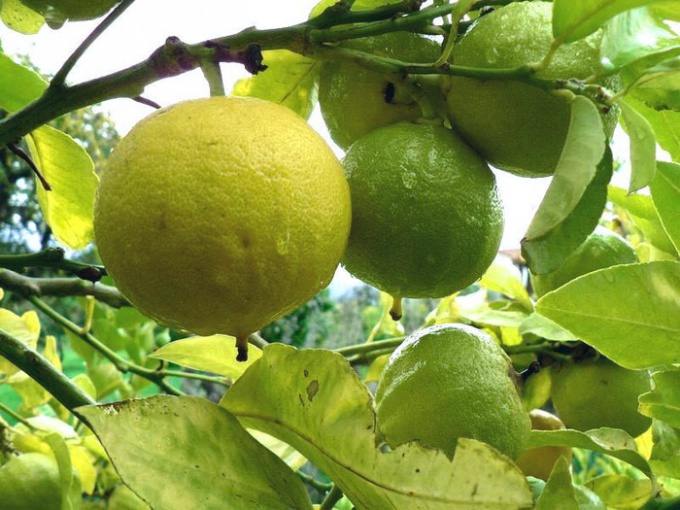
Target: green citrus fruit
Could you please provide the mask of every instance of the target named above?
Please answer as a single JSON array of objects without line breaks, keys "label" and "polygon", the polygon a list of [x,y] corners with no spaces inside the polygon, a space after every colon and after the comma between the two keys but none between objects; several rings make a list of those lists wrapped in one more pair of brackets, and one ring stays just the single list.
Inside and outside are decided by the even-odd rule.
[{"label": "green citrus fruit", "polygon": [[23,4],[44,16],[51,24],[60,25],[67,20],[77,21],[93,19],[102,16],[122,0],[20,0]]},{"label": "green citrus fruit", "polygon": [[[342,62],[327,62],[322,65],[319,84],[319,102],[322,114],[332,139],[342,148],[346,149],[355,141],[376,128],[402,121],[414,121],[421,117],[421,109],[418,104],[412,97],[402,79],[393,75],[385,75],[366,69],[355,64]],[[435,42],[413,33],[403,32],[394,32],[378,36],[342,43],[345,47],[381,56],[419,63],[433,62],[439,57],[439,47]]]},{"label": "green citrus fruit", "polygon": [[96,242],[102,259],[121,292],[144,313],[163,324],[203,335],[221,333],[244,337],[307,301],[329,283],[345,249],[351,218],[349,189],[339,162],[324,140],[301,118],[282,106],[256,99],[217,97],[184,102],[158,111],[138,123],[112,153],[103,172],[96,197],[94,222]]},{"label": "green citrus fruit", "polygon": [[631,245],[624,239],[615,233],[605,228],[597,228],[557,269],[549,273],[538,275],[532,275],[532,284],[537,295],[541,296],[565,284],[578,277],[588,273],[615,265],[633,263],[637,262],[637,256]]},{"label": "green citrus fruit", "polygon": [[[533,476],[544,480],[548,480],[556,462],[562,457],[566,457],[570,463],[572,455],[571,447],[553,446],[545,446],[525,450],[518,459],[516,463],[527,476]],[[539,409],[535,409],[530,412],[530,417],[533,430],[558,430],[566,428],[563,422],[554,415],[543,410]]]},{"label": "green citrus fruit", "polygon": [[39,453],[28,453],[12,458],[0,468],[0,507],[4,510],[58,510],[62,509],[61,494],[61,487],[59,479],[59,471],[56,461],[52,458]]},{"label": "green citrus fruit", "polygon": [[417,440],[426,446],[440,449],[452,455],[459,437],[472,438],[485,442],[512,458],[517,458],[522,451],[531,427],[529,416],[524,409],[516,386],[513,367],[509,358],[501,348],[489,335],[469,326],[457,324],[443,324],[417,331],[408,337],[392,355],[381,375],[376,394],[377,423],[380,431],[391,446]]},{"label": "green citrus fruit", "polygon": [[396,297],[442,297],[468,286],[480,277],[495,257],[503,231],[503,212],[497,193],[495,177],[483,160],[449,129],[423,124],[399,123],[375,130],[353,144],[342,161],[351,189],[353,217],[349,243],[343,262],[349,272],[366,282]]},{"label": "green citrus fruit", "polygon": [[[518,81],[500,80],[482,81],[464,77],[451,77],[447,99],[449,116],[453,126],[492,165],[519,175],[533,177],[553,174],[564,144],[570,120],[570,105],[568,101],[536,87]],[[455,65],[483,68],[512,68],[541,61],[553,43],[551,24],[552,2],[514,2],[481,17],[454,48],[453,61]],[[559,47],[548,67],[535,75],[545,79],[585,79],[599,70],[599,48],[601,32],[587,38]],[[610,136],[617,122],[617,112],[612,110],[604,119],[606,133]],[[615,86],[615,79],[603,81],[604,86]]]},{"label": "green citrus fruit", "polygon": [[609,427],[623,429],[634,437],[643,433],[651,424],[651,419],[638,413],[638,395],[652,390],[651,379],[646,370],[628,370],[604,358],[593,359],[575,363],[568,363],[553,371],[552,400],[559,416],[567,427],[584,431],[601,427]]}]

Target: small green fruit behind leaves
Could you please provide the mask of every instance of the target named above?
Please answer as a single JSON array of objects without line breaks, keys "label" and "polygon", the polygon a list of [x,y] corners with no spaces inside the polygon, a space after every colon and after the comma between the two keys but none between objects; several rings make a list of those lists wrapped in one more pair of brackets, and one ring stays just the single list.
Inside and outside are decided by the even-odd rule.
[{"label": "small green fruit behind leaves", "polygon": [[603,227],[598,227],[557,269],[549,273],[532,275],[532,282],[535,292],[539,297],[565,284],[578,277],[591,272],[620,264],[637,263],[637,257],[634,249],[626,240],[617,234]]},{"label": "small green fruit behind leaves", "polygon": [[479,278],[494,260],[503,231],[503,210],[497,192],[495,177],[483,160],[452,131],[442,127],[402,122],[373,131],[353,144],[342,163],[349,183],[352,203],[352,223],[349,241],[343,262],[350,273],[377,288],[398,297],[431,298],[443,297],[466,287]]},{"label": "small green fruit behind leaves", "polygon": [[392,447],[415,440],[426,446],[440,449],[450,455],[454,452],[458,438],[471,438],[485,442],[512,458],[517,458],[523,450],[531,428],[529,416],[524,410],[513,376],[514,372],[510,359],[489,335],[469,326],[458,324],[443,324],[423,329],[409,336],[393,354],[382,374],[376,393],[377,427]]},{"label": "small green fruit behind leaves", "polygon": [[[376,72],[352,63],[330,61],[323,64],[319,81],[319,104],[331,137],[341,148],[346,149],[355,141],[375,129],[402,121],[415,121],[422,116],[421,108],[416,100],[411,96],[408,86],[400,76]],[[439,57],[439,47],[435,42],[419,35],[407,32],[393,32],[369,38],[346,42],[341,45],[350,49],[409,62],[422,63],[432,63]]]},{"label": "small green fruit behind leaves", "polygon": [[38,453],[27,453],[11,459],[0,468],[0,507],[4,510],[62,510],[61,502],[62,500],[58,463],[54,459],[46,455]]},{"label": "small green fruit behind leaves", "polygon": [[[482,81],[464,77],[452,77],[447,99],[449,117],[454,128],[494,166],[521,176],[533,177],[550,175],[554,172],[566,139],[570,118],[570,103],[562,98],[521,81],[495,80]],[[548,52],[553,42],[551,21],[552,2],[514,2],[482,17],[454,48],[453,65],[492,69],[513,68],[540,62]],[[535,74],[539,79],[585,79],[600,69],[599,50],[601,32],[587,38],[558,48],[548,66]],[[613,109],[603,117],[604,130],[607,136],[611,136],[618,120],[618,109]],[[613,89],[618,87],[618,79],[610,78],[602,84]]]},{"label": "small green fruit behind leaves", "polygon": [[618,428],[635,437],[643,433],[651,424],[651,419],[638,413],[638,396],[652,390],[651,378],[647,370],[628,370],[604,358],[564,364],[561,368],[553,370],[552,400],[559,416],[568,427],[583,431],[604,427]]}]

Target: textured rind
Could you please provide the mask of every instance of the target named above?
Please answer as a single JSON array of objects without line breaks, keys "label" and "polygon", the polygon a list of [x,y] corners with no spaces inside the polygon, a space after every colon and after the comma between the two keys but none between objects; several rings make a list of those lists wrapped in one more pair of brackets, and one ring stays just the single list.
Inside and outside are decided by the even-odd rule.
[{"label": "textured rind", "polygon": [[495,258],[503,232],[503,210],[497,192],[495,177],[483,160],[453,132],[442,127],[402,122],[375,130],[353,144],[342,161],[352,194],[353,224],[343,263],[351,274],[380,289],[398,297],[431,298],[442,297],[467,287],[480,277]]},{"label": "textured rind", "polygon": [[[325,62],[321,69],[319,84],[319,102],[322,114],[332,139],[342,148],[346,149],[355,141],[372,130],[401,121],[415,121],[422,116],[420,105],[410,96],[407,87],[403,84],[398,76],[383,75],[351,63]],[[343,43],[345,47],[381,56],[419,63],[432,63],[439,57],[439,46],[433,41],[412,33],[404,32],[396,32]],[[388,94],[389,83],[395,89]],[[388,102],[385,95],[394,95]]]},{"label": "textured rind", "polygon": [[346,244],[351,218],[349,190],[339,162],[323,139],[299,117],[282,106],[256,99],[223,97],[188,101],[160,110],[140,122],[120,143],[110,157],[102,175],[95,202],[95,236],[101,257],[121,292],[144,313],[163,324],[204,335],[218,333],[244,337],[304,303],[330,282]]},{"label": "textured rind", "polygon": [[443,324],[420,330],[409,336],[392,355],[381,376],[376,394],[378,428],[392,447],[416,439],[426,446],[442,449],[449,454],[453,453],[458,437],[473,438],[487,443],[513,459],[518,457],[523,450],[531,428],[530,416],[524,411],[519,393],[510,374],[513,369],[510,359],[488,334],[469,326],[458,324]]},{"label": "textured rind", "polygon": [[651,418],[638,413],[638,395],[652,390],[651,378],[647,370],[628,370],[604,358],[595,361],[591,360],[566,364],[552,372],[552,400],[558,414],[567,427],[583,431],[603,427],[621,428],[635,438],[648,429],[652,422]]},{"label": "textured rind", "polygon": [[590,235],[586,239],[557,269],[549,273],[531,276],[532,285],[537,296],[541,296],[561,286],[578,277],[591,272],[620,264],[634,263],[638,261],[634,248],[623,238],[617,234],[605,228],[598,228]]},{"label": "textured rind", "polygon": [[[447,98],[448,113],[453,127],[493,166],[522,176],[533,177],[548,176],[554,172],[564,144],[570,121],[570,102],[526,83],[504,80],[483,81],[462,77],[451,77]],[[453,63],[457,65],[484,68],[511,68],[542,61],[553,41],[551,28],[552,2],[519,2],[510,4],[482,17],[454,48]],[[537,73],[538,77],[548,79],[585,79],[601,69],[599,62],[599,47],[602,34],[598,32],[582,40],[559,47],[548,67]],[[610,138],[618,121],[619,109],[613,108],[603,118],[605,132]],[[603,81],[604,86],[616,90],[620,87],[619,78],[611,77]]]}]

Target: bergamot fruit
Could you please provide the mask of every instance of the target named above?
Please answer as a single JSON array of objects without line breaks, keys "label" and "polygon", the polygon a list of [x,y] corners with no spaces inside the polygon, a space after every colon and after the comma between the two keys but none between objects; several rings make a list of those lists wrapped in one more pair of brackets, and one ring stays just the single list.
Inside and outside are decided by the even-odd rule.
[{"label": "bergamot fruit", "polygon": [[651,426],[651,419],[638,413],[638,395],[652,390],[651,378],[647,370],[628,370],[601,356],[597,359],[590,359],[574,363],[566,363],[552,371],[552,401],[559,416],[567,427],[583,431],[603,427],[621,428],[635,438]]},{"label": "bergamot fruit", "polygon": [[[323,64],[320,74],[319,85],[319,102],[322,114],[332,139],[342,148],[346,149],[359,138],[377,128],[402,121],[415,121],[422,115],[420,106],[412,96],[403,78],[393,75],[384,75],[348,62],[329,62]],[[417,63],[432,63],[438,58],[440,50],[435,42],[420,35],[408,32],[394,32],[373,37],[343,43],[344,47],[386,57]]]},{"label": "bergamot fruit", "polygon": [[488,334],[469,326],[457,324],[444,324],[430,327],[413,333],[394,351],[381,375],[375,398],[378,428],[388,444],[392,447],[415,440],[428,447],[440,449],[450,455],[454,452],[458,437],[471,438],[485,442],[511,458],[517,458],[524,448],[531,428],[529,414],[524,410],[516,384],[516,376],[510,359],[501,348]]},{"label": "bergamot fruit", "polygon": [[119,289],[139,310],[163,324],[203,335],[221,333],[243,338],[306,302],[329,283],[344,251],[348,236],[351,216],[349,190],[341,165],[325,141],[300,117],[280,105],[258,99],[217,97],[184,102],[158,111],[138,123],[113,151],[103,172],[96,197],[94,222],[96,242],[103,262]]},{"label": "bergamot fruit", "polygon": [[[544,446],[525,450],[516,462],[525,475],[547,480],[560,457],[564,457],[571,463],[572,452],[570,447],[562,446]],[[533,430],[560,430],[566,428],[563,422],[556,416],[546,411],[539,409],[534,409],[529,413]]]},{"label": "bergamot fruit", "polygon": [[[493,166],[523,176],[534,177],[551,175],[555,169],[563,148],[570,121],[570,103],[565,99],[520,81],[502,80],[480,80],[464,77],[451,77],[447,97],[449,117],[454,128]],[[551,23],[553,3],[533,1],[529,2],[514,2],[481,17],[454,47],[453,60],[454,65],[482,68],[513,68],[542,61],[553,43]],[[601,71],[599,52],[602,33],[598,32],[582,40],[560,46],[548,66],[536,73],[537,77],[547,79],[585,79]],[[618,110],[612,109],[603,119],[607,136],[611,136],[617,121]],[[616,88],[618,83],[616,77],[602,80],[603,86]]]},{"label": "bergamot fruit", "polygon": [[503,211],[497,192],[495,177],[484,161],[452,131],[443,127],[403,122],[378,129],[361,138],[351,146],[342,163],[351,189],[353,220],[348,246],[343,261],[348,271],[362,280],[395,297],[434,298],[446,296],[471,284],[483,274],[496,255],[503,231]]},{"label": "bergamot fruit", "polygon": [[599,226],[558,268],[548,274],[532,275],[531,280],[536,293],[539,297],[565,284],[578,277],[597,270],[621,264],[637,263],[637,257],[634,249],[625,239],[608,229]]},{"label": "bergamot fruit", "polygon": [[13,458],[0,467],[0,507],[4,510],[62,510],[62,493],[58,465],[52,457],[39,453],[26,453]]}]

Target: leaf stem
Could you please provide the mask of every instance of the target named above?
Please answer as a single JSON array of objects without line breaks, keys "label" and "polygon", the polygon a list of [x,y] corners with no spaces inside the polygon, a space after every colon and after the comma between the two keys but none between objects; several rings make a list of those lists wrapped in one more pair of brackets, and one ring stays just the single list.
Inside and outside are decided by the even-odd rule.
[{"label": "leaf stem", "polygon": [[365,354],[377,350],[394,349],[404,341],[404,336],[397,337],[355,345],[335,349],[335,352],[347,357],[352,355],[361,354]]},{"label": "leaf stem", "polygon": [[334,488],[332,483],[325,483],[318,480],[312,476],[300,471],[295,472],[301,480],[306,484],[321,492],[325,493],[330,491]]},{"label": "leaf stem", "polygon": [[20,415],[10,408],[1,402],[0,403],[0,410],[10,416],[17,421],[21,423],[27,427],[31,430],[35,428],[27,419]]},{"label": "leaf stem", "polygon": [[96,404],[94,400],[64,374],[58,370],[40,353],[31,349],[19,340],[4,330],[0,329],[0,354],[28,375],[44,388],[69,410],[85,405]]},{"label": "leaf stem", "polygon": [[84,53],[101,34],[136,0],[123,0],[88,36],[67,59],[62,66],[57,72],[51,81],[50,86],[57,88],[63,86],[67,76]]},{"label": "leaf stem", "polygon": [[333,488],[329,491],[327,495],[319,507],[319,510],[332,510],[336,502],[338,502],[343,496],[342,491],[335,485],[333,485]]}]

